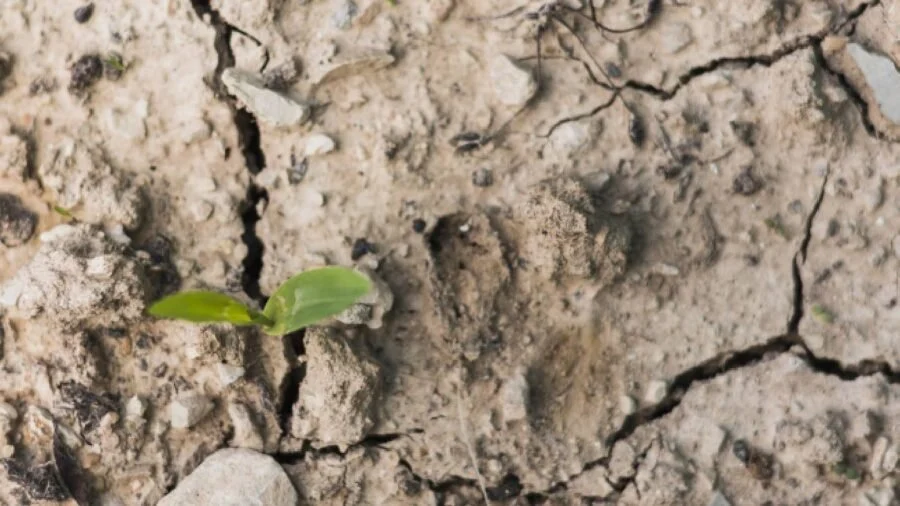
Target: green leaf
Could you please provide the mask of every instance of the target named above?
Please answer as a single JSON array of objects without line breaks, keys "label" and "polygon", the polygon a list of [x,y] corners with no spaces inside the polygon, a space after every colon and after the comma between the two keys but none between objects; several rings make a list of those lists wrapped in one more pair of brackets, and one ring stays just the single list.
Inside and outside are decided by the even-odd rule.
[{"label": "green leaf", "polygon": [[281,285],[269,300],[262,313],[274,323],[263,330],[270,335],[283,335],[316,323],[326,318],[337,315],[352,305],[371,290],[371,282],[365,275],[350,269],[339,267],[325,267],[304,272],[291,278]]},{"label": "green leaf", "polygon": [[253,324],[268,325],[272,323],[258,312],[249,308],[239,301],[226,295],[214,292],[202,291],[193,291],[177,293],[159,300],[147,310],[150,315],[162,318],[177,319],[201,323],[226,322],[238,325],[249,325]]}]

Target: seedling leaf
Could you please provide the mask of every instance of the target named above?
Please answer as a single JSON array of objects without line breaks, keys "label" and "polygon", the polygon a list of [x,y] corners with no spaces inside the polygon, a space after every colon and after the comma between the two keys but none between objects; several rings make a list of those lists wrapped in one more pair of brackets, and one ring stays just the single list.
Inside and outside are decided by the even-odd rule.
[{"label": "seedling leaf", "polygon": [[236,299],[220,293],[204,291],[193,291],[173,294],[154,303],[148,310],[148,314],[161,318],[178,319],[201,323],[226,322],[238,325],[249,325],[253,324],[270,325],[270,321],[257,311],[252,310]]},{"label": "seedling leaf", "polygon": [[371,290],[371,282],[365,275],[350,269],[339,267],[325,267],[304,272],[291,278],[281,285],[269,300],[263,312],[265,316],[274,323],[264,327],[264,331],[271,335],[281,335],[293,332],[327,318],[337,315],[352,305]]}]

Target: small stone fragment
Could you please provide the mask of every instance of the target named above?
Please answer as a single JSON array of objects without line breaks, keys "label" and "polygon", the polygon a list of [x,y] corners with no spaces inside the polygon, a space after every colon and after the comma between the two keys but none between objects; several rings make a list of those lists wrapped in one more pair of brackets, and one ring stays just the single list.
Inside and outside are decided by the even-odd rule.
[{"label": "small stone fragment", "polygon": [[332,138],[324,134],[313,134],[306,137],[303,142],[303,153],[306,157],[323,155],[334,151],[336,144]]},{"label": "small stone fragment", "polygon": [[656,404],[662,401],[666,396],[668,392],[668,383],[661,380],[653,380],[648,385],[645,393],[644,400],[649,403]]},{"label": "small stone fragment", "polygon": [[337,28],[343,30],[349,28],[358,11],[356,4],[351,0],[345,0],[338,5],[332,16],[332,24]]},{"label": "small stone fragment", "polygon": [[620,397],[619,402],[619,408],[621,413],[625,415],[629,415],[636,412],[638,406],[636,400],[630,396],[625,396]]},{"label": "small stone fragment", "polygon": [[897,69],[896,63],[889,58],[885,56],[867,51],[864,47],[856,43],[850,43],[846,48],[865,78],[874,96],[883,115],[888,119],[896,124],[900,124],[900,96],[897,92],[900,87],[900,73]]},{"label": "small stone fragment", "polygon": [[157,506],[247,506],[251,505],[280,506],[297,506],[299,498],[296,490],[281,466],[271,457],[252,450],[231,448],[220,450],[208,457],[189,475],[180,482],[177,487],[159,502]]},{"label": "small stone fragment", "polygon": [[528,414],[527,403],[529,395],[529,388],[525,375],[520,371],[505,382],[500,391],[500,399],[503,418],[506,423],[510,423],[526,419]]},{"label": "small stone fragment", "polygon": [[85,23],[90,20],[94,11],[94,3],[89,3],[79,7],[74,11],[74,17],[76,21],[81,24]]},{"label": "small stone fragment", "polygon": [[538,90],[538,84],[531,70],[524,68],[507,55],[497,54],[490,60],[489,69],[490,76],[495,93],[500,102],[508,106],[521,107],[527,104]]},{"label": "small stone fragment", "polygon": [[493,174],[491,170],[487,168],[481,168],[474,171],[472,177],[472,182],[475,186],[480,187],[490,187],[493,183]]},{"label": "small stone fragment", "polygon": [[8,247],[12,247],[20,245],[28,241],[33,235],[37,222],[37,215],[24,207],[20,199],[15,195],[4,193],[0,193],[0,243]]},{"label": "small stone fragment", "polygon": [[245,369],[244,367],[223,363],[219,363],[216,365],[216,369],[221,385],[225,387],[233,383],[243,377],[245,373]]},{"label": "small stone fragment", "polygon": [[586,174],[582,178],[582,182],[587,191],[595,194],[602,192],[608,185],[611,180],[610,174],[604,171],[597,171]]},{"label": "small stone fragment", "polygon": [[192,427],[202,420],[213,409],[213,402],[204,396],[196,393],[190,394],[183,394],[174,399],[170,405],[170,417],[172,427],[178,429],[186,429]]},{"label": "small stone fragment", "polygon": [[339,322],[349,325],[357,325],[364,324],[373,329],[381,328],[384,316],[389,312],[393,305],[394,298],[390,287],[376,274],[370,269],[360,267],[360,272],[368,276],[373,286],[372,290],[355,304],[336,317]]},{"label": "small stone fragment", "polygon": [[240,70],[232,67],[225,70],[222,75],[222,81],[230,93],[237,97],[249,111],[262,120],[276,126],[294,126],[302,124],[310,117],[310,107],[282,93],[266,88],[264,80],[261,75]]},{"label": "small stone fragment", "polygon": [[132,396],[127,402],[125,408],[125,418],[128,420],[139,420],[143,419],[147,406],[145,402],[138,396]]}]

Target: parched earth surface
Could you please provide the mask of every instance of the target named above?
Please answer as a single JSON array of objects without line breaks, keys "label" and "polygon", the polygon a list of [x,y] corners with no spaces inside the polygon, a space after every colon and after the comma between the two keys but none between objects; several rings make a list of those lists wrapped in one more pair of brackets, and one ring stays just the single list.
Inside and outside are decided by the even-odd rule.
[{"label": "parched earth surface", "polygon": [[[900,456],[900,13],[897,0],[578,0],[493,2],[474,0],[106,0],[0,1],[0,337],[0,503],[105,505],[342,504],[895,505]],[[318,328],[276,339],[247,328],[190,325],[145,317],[146,304],[177,289],[212,288],[261,306],[282,280],[304,269],[330,264],[354,266],[371,276],[378,290],[346,313]]]}]

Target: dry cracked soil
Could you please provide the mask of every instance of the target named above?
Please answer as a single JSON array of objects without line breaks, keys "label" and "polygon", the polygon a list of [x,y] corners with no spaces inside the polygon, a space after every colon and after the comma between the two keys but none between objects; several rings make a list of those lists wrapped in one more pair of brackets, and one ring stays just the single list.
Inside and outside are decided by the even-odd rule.
[{"label": "dry cracked soil", "polygon": [[[896,0],[255,0],[0,0],[0,503],[14,505],[588,505],[900,505],[900,76],[900,3]],[[145,315],[147,303],[180,289],[212,288],[261,306],[281,281],[301,270],[328,264],[354,266],[373,278],[377,290],[331,322],[277,339],[247,328],[153,320]]]}]

